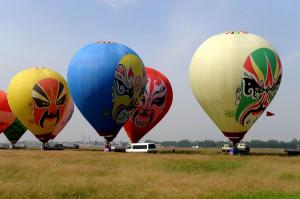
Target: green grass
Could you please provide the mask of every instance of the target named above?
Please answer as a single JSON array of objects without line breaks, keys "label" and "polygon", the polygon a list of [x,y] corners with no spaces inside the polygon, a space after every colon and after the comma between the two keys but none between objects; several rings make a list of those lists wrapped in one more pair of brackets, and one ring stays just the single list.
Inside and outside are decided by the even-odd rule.
[{"label": "green grass", "polygon": [[241,193],[234,194],[230,199],[299,199],[300,197],[300,192],[296,192],[288,193],[284,192],[268,191],[261,191],[259,192]]},{"label": "green grass", "polygon": [[161,163],[160,167],[161,167],[165,170],[171,172],[181,172],[191,174],[203,173],[208,172],[219,172],[223,173],[227,172],[231,172],[241,167],[242,166],[242,162],[233,161],[229,160],[225,160],[207,161],[196,160],[190,159],[169,159],[171,160],[166,160]]},{"label": "green grass", "polygon": [[280,176],[280,180],[281,179],[289,181],[293,181],[297,182],[297,180],[299,184],[300,182],[300,175],[296,175],[291,173],[284,173]]},{"label": "green grass", "polygon": [[248,198],[300,198],[299,188],[300,178],[300,157],[273,156],[269,155],[251,156],[232,156],[214,153],[202,149],[196,153],[194,150],[191,154],[177,154],[139,154],[117,153],[105,153],[98,151],[70,151],[0,150],[0,198],[21,199],[28,199],[35,198],[50,199],[54,198],[63,199],[74,198],[78,199],[119,198],[125,199],[130,198],[161,198],[165,199],[172,198],[206,198],[223,198],[227,199]]}]

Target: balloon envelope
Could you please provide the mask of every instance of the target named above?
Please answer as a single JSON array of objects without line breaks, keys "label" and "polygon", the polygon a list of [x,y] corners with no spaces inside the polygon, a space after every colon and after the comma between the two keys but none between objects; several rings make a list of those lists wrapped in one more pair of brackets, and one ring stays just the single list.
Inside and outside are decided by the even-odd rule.
[{"label": "balloon envelope", "polygon": [[120,129],[130,116],[141,99],[146,82],[146,76],[143,62],[133,50],[121,44],[109,42],[96,42],[88,45],[79,50],[76,55],[72,59],[68,69],[67,79],[69,84],[71,94],[75,104],[86,119],[94,128],[100,136],[104,136],[108,142],[116,136]]},{"label": "balloon envelope", "polygon": [[137,142],[158,123],[166,114],[169,110],[171,106],[173,98],[173,94],[171,85],[167,77],[158,71],[154,69],[148,67],[146,68],[147,80],[147,84],[142,99],[136,109],[134,113],[130,118],[124,125],[125,130],[129,138],[133,143]]},{"label": "balloon envelope", "polygon": [[51,139],[54,139],[58,134],[67,124],[71,118],[73,114],[74,110],[74,104],[72,99],[70,98],[69,104],[68,104],[64,113],[61,120],[60,120],[58,124],[51,135]]},{"label": "balloon envelope", "polygon": [[11,109],[24,126],[29,129],[32,133],[44,143],[50,139],[52,134],[62,118],[70,99],[70,96],[67,84],[64,78],[56,72],[52,70],[44,68],[30,68],[20,72],[14,76],[9,85],[8,90],[8,99]]},{"label": "balloon envelope", "polygon": [[7,98],[7,94],[3,91],[0,90],[0,133],[9,126],[13,123],[16,118],[12,111],[11,110],[10,106],[9,106]]},{"label": "balloon envelope", "polygon": [[227,137],[235,143],[239,142],[250,128],[263,112],[272,100],[276,93],[280,84],[282,73],[281,63],[278,54],[272,45],[264,39],[256,35],[243,32],[228,32],[211,37],[206,40],[196,51],[191,61],[189,77],[193,93],[200,104],[205,111],[223,133]]},{"label": "balloon envelope", "polygon": [[15,120],[9,127],[4,130],[4,133],[8,140],[13,144],[17,143],[18,141],[23,135],[27,130],[27,128],[17,119],[15,119]]}]

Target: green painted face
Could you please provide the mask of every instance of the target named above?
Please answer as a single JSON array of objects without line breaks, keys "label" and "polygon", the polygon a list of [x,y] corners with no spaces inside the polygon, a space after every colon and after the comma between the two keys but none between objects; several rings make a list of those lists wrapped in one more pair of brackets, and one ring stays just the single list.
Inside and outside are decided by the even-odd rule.
[{"label": "green painted face", "polygon": [[253,52],[247,57],[243,68],[241,85],[237,88],[236,93],[236,103],[237,107],[235,115],[237,122],[244,126],[250,126],[254,123],[267,107],[274,97],[279,87],[281,81],[282,71],[281,63],[279,58],[277,54],[271,50],[266,48],[259,48]]}]

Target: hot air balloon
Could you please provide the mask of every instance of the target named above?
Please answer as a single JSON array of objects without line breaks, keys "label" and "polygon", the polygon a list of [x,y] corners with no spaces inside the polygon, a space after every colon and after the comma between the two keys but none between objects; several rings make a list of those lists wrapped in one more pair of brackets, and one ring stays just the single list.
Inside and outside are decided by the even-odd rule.
[{"label": "hot air balloon", "polygon": [[44,145],[51,139],[55,130],[60,123],[67,108],[70,100],[70,96],[67,84],[65,80],[61,75],[54,71],[46,68],[30,68],[20,72],[14,76],[9,85],[8,90],[8,102],[13,112],[25,127],[29,129]]},{"label": "hot air balloon", "polygon": [[274,97],[280,85],[282,73],[282,66],[278,54],[272,45],[264,39],[256,35],[245,32],[228,32],[216,35],[208,39],[198,48],[193,57],[190,66],[189,77],[190,83],[193,93],[205,112],[206,112],[223,134],[233,142],[234,146],[241,140],[250,128],[268,106]]},{"label": "hot air balloon", "polygon": [[69,104],[68,104],[64,113],[61,120],[60,120],[58,124],[54,130],[51,136],[51,139],[54,139],[59,133],[67,124],[71,118],[73,114],[74,110],[74,104],[72,99],[70,98]]},{"label": "hot air balloon", "polygon": [[144,65],[142,61],[134,51],[124,45],[112,42],[97,42],[85,46],[78,51],[71,61],[68,70],[67,78],[69,85],[71,94],[75,104],[86,119],[90,123],[100,136],[103,136],[106,140],[105,151],[110,150],[109,144],[116,136],[123,125],[128,119],[135,109],[141,99],[146,83],[146,75]]},{"label": "hot air balloon", "polygon": [[27,130],[27,129],[18,119],[14,119],[16,120],[8,127],[4,130],[4,133],[7,138],[11,143],[12,144],[12,148],[15,148],[15,145],[18,141],[23,135]]},{"label": "hot air balloon", "polygon": [[147,80],[147,84],[142,99],[136,109],[134,113],[130,118],[124,125],[125,130],[131,142],[136,143],[160,121],[166,114],[169,110],[171,106],[173,98],[173,94],[171,85],[167,77],[158,71],[152,68],[146,67]]},{"label": "hot air balloon", "polygon": [[9,126],[13,123],[16,118],[12,111],[11,110],[10,106],[9,106],[7,98],[7,94],[3,91],[0,90],[0,133]]},{"label": "hot air balloon", "polygon": [[[74,104],[72,99],[70,98],[68,105],[66,105],[66,107],[61,119],[57,124],[50,136],[48,134],[44,136],[43,135],[39,136],[40,141],[42,139],[51,140],[55,139],[55,138],[67,124],[71,118],[73,114],[74,110]],[[47,150],[49,146],[50,145],[46,144],[42,146],[42,149]]]}]

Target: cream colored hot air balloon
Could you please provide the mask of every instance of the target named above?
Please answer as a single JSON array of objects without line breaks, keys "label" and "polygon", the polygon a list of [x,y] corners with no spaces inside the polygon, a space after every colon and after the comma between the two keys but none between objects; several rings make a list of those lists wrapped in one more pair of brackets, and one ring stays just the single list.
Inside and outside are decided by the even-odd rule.
[{"label": "cream colored hot air balloon", "polygon": [[245,32],[227,32],[213,36],[208,39],[198,48],[193,57],[190,65],[189,78],[193,93],[204,110],[223,133],[227,137],[232,141],[234,145],[239,142],[250,128],[263,112],[272,100],[278,89],[281,81],[282,71],[281,63],[277,52],[269,42],[259,36]]}]

